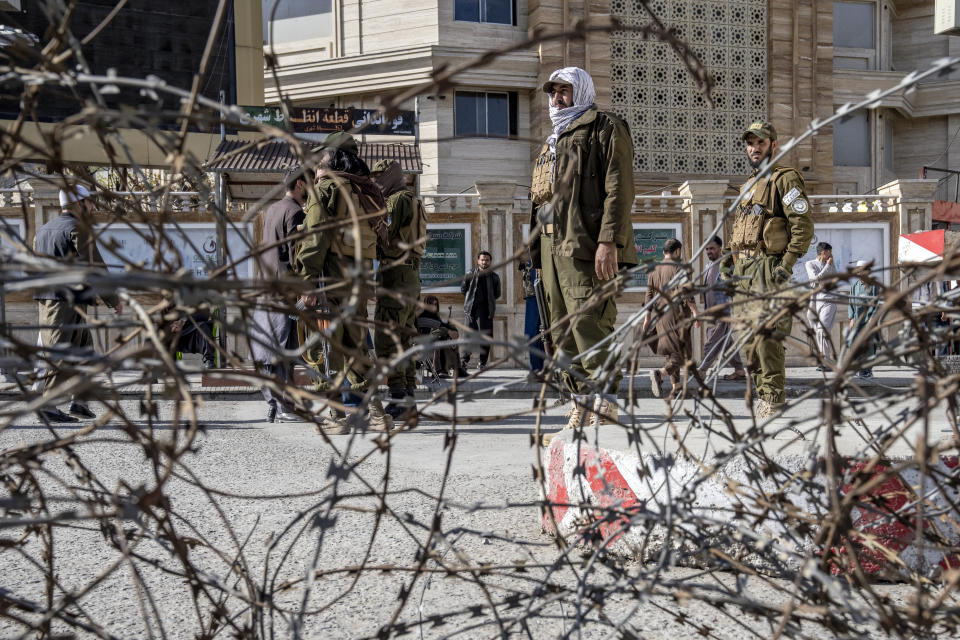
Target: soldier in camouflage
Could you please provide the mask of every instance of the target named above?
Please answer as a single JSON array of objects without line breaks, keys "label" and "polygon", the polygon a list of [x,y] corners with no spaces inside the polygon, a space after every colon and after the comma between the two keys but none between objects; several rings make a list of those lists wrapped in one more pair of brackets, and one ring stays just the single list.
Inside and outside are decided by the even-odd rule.
[{"label": "soldier in camouflage", "polygon": [[[742,198],[730,239],[729,255],[722,268],[723,276],[734,278],[734,313],[741,327],[757,330],[756,337],[745,347],[757,398],[755,414],[758,419],[768,418],[780,412],[785,401],[785,340],[792,330],[792,316],[785,311],[784,296],[789,295],[788,285],[794,264],[809,248],[815,230],[803,179],[797,170],[777,164],[767,167],[777,148],[777,132],[769,122],[754,122],[743,132],[742,138],[753,172],[751,177],[763,176],[744,185],[741,191]],[[773,324],[768,321],[781,314]]]},{"label": "soldier in camouflage", "polygon": [[[421,201],[406,188],[400,164],[394,160],[381,160],[373,168],[371,176],[381,189],[387,205],[388,225],[386,241],[379,247],[380,267],[375,318],[377,326],[374,341],[377,358],[385,362],[411,348],[417,332],[415,323],[421,286],[419,275],[420,260],[425,247],[426,217]],[[396,418],[415,406],[416,381],[414,360],[410,359],[391,369],[387,378],[391,402],[385,411]]]},{"label": "soldier in camouflage", "polygon": [[[387,236],[386,205],[380,189],[370,177],[370,170],[360,157],[357,143],[349,133],[336,132],[329,135],[315,151],[321,154],[321,168],[304,210],[306,235],[297,248],[296,269],[304,279],[323,288],[331,328],[327,337],[330,353],[326,357],[320,345],[305,350],[304,360],[314,368],[327,357],[330,369],[339,373],[332,383],[322,380],[318,373],[317,391],[340,391],[343,409],[331,406],[330,418],[317,428],[327,434],[341,434],[357,428],[388,432],[394,428],[391,416],[385,413],[381,400],[374,394],[370,394],[369,402],[363,403],[363,395],[369,391],[374,363],[369,356],[367,344],[367,302],[374,293],[367,277],[355,278],[351,275],[359,270],[371,274],[378,244]],[[305,295],[301,301],[306,308],[316,308],[321,302],[319,295]]]}]

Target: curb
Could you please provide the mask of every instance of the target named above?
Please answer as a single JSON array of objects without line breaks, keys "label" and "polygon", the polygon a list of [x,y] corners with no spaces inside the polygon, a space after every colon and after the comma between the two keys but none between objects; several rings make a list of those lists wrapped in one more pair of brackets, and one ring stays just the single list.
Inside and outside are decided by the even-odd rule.
[{"label": "curb", "polygon": [[[858,566],[871,579],[908,580],[912,571],[934,579],[949,569],[960,569],[960,515],[957,500],[960,483],[960,458],[943,455],[923,473],[907,460],[886,460],[871,467],[867,460],[843,459],[837,490],[841,501],[850,497],[849,521],[853,525],[828,547],[816,543],[831,513],[823,459],[798,455],[774,456],[764,465],[751,464],[745,455],[712,464],[686,458],[608,449],[587,443],[585,435],[575,440],[570,430],[557,435],[544,455],[546,500],[541,519],[543,532],[560,535],[572,543],[590,545],[643,562],[669,556],[671,564],[719,569],[739,563],[769,574],[783,576],[824,567],[834,575],[853,573]],[[876,482],[881,473],[890,477],[853,501],[851,493]],[[896,475],[888,471],[906,462],[906,466]],[[920,511],[914,497],[923,494]]]}]

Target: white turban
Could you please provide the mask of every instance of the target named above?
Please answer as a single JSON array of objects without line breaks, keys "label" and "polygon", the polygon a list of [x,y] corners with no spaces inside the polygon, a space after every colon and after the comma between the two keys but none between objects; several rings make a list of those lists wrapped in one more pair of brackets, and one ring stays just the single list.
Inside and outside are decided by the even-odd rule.
[{"label": "white turban", "polygon": [[547,142],[551,151],[555,152],[557,139],[569,125],[582,115],[595,103],[595,89],[593,81],[589,74],[579,67],[566,67],[553,72],[549,80],[544,86],[544,91],[549,93],[550,86],[554,83],[569,84],[573,89],[573,106],[565,108],[556,108],[551,103],[549,111],[553,127],[553,133],[548,137]]}]

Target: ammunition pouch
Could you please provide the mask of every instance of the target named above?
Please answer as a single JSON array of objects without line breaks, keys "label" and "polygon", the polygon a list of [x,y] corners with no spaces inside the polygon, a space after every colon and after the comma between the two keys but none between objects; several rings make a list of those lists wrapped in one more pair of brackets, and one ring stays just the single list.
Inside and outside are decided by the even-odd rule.
[{"label": "ammunition pouch", "polygon": [[553,195],[552,175],[555,164],[555,155],[550,152],[548,147],[544,146],[535,162],[532,175],[531,192],[531,199],[533,204],[537,206],[549,201]]}]

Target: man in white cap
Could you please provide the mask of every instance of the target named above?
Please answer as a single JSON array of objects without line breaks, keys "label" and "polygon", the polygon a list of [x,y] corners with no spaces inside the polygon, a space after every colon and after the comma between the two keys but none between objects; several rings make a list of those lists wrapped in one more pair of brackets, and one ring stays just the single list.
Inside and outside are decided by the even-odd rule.
[{"label": "man in white cap", "polygon": [[[76,373],[60,354],[65,351],[81,350],[89,352],[93,346],[92,334],[87,326],[86,309],[87,304],[103,303],[113,308],[118,315],[123,308],[115,293],[108,291],[94,291],[88,285],[76,284],[37,292],[34,297],[38,302],[38,319],[42,346],[46,349],[57,349],[47,357],[55,363],[44,384],[44,389],[59,395],[58,388],[67,383]],[[87,266],[105,266],[92,232],[92,213],[94,209],[89,192],[83,185],[75,184],[59,191],[61,215],[38,229],[35,236],[34,247],[37,254],[64,262]],[[81,401],[73,395],[67,415],[54,406],[42,409],[40,416],[50,422],[78,422],[77,418],[93,419],[97,416]]]},{"label": "man in white cap", "polygon": [[627,126],[617,115],[597,110],[593,80],[582,68],[569,67],[554,71],[541,89],[548,95],[552,132],[543,146],[534,165],[531,195],[534,206],[531,221],[531,254],[533,266],[540,269],[555,345],[572,362],[562,378],[575,399],[567,428],[617,420],[617,394],[621,377],[619,363],[608,362],[609,346],[603,341],[613,330],[617,314],[616,303],[610,288],[601,296],[604,282],[616,278],[621,268],[637,265],[631,218],[634,196],[633,173],[633,142]]}]

